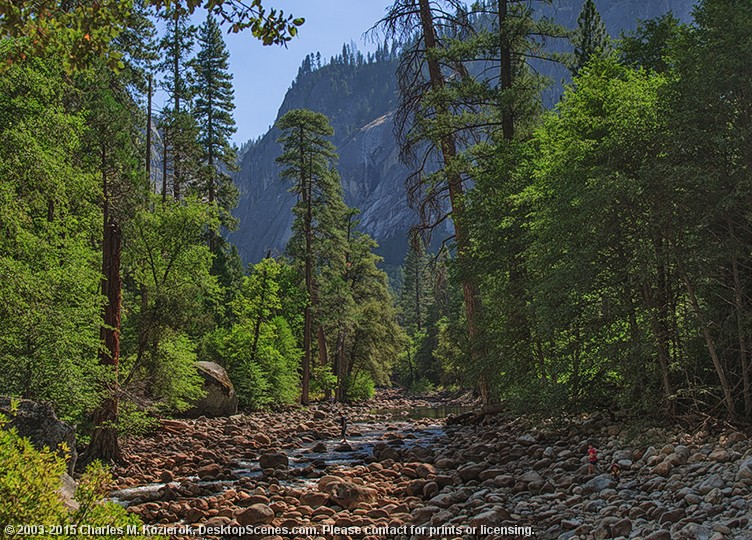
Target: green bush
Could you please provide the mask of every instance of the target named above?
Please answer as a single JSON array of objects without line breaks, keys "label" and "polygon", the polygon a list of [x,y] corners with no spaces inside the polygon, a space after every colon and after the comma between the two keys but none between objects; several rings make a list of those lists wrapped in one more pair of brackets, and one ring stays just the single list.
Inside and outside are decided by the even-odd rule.
[{"label": "green bush", "polygon": [[[0,462],[2,466],[0,477],[0,523],[3,527],[3,538],[22,538],[31,536],[21,529],[11,534],[5,526],[35,525],[39,528],[33,538],[48,539],[63,536],[67,538],[91,538],[90,530],[94,528],[111,527],[113,534],[96,535],[101,540],[128,538],[145,538],[139,535],[125,535],[127,529],[140,531],[142,524],[138,517],[115,503],[106,503],[101,500],[107,495],[112,479],[107,469],[97,462],[89,466],[80,481],[75,495],[80,508],[72,512],[66,508],[58,492],[62,487],[62,476],[66,471],[66,460],[51,450],[36,450],[27,439],[20,437],[14,429],[5,430],[6,419],[0,414]],[[118,529],[122,529],[123,534],[114,533]]]},{"label": "green bush", "polygon": [[241,407],[257,410],[276,405],[285,405],[295,403],[299,396],[298,365],[302,354],[296,343],[287,321],[281,315],[259,325],[256,337],[254,325],[247,322],[234,324],[230,329],[218,329],[204,339],[202,354],[204,359],[218,362],[226,368],[236,390]]},{"label": "green bush", "polygon": [[424,377],[421,377],[412,384],[409,389],[408,393],[411,395],[424,395],[429,394],[435,391],[435,385],[431,381]]},{"label": "green bush", "polygon": [[197,359],[194,343],[183,333],[163,339],[159,344],[156,361],[152,367],[152,390],[155,397],[161,400],[162,406],[166,408],[168,412],[176,411],[181,412],[190,408],[192,404],[204,396],[203,380],[196,370],[195,363]]},{"label": "green bush", "polygon": [[149,433],[159,426],[159,420],[153,415],[151,411],[143,409],[131,401],[121,400],[119,404],[118,415],[118,434],[122,437],[139,437]]},{"label": "green bush", "polygon": [[354,377],[348,378],[346,395],[348,401],[362,401],[370,399],[375,395],[375,383],[369,374],[365,373],[360,373]]},{"label": "green bush", "polygon": [[337,377],[332,371],[331,366],[327,365],[322,366],[317,364],[311,367],[310,392],[309,394],[311,399],[322,399],[327,392],[333,393],[337,385]]},{"label": "green bush", "polygon": [[269,384],[259,364],[250,360],[245,360],[231,370],[230,375],[233,382],[239,402],[241,407],[253,410],[260,410],[268,407],[271,401]]}]

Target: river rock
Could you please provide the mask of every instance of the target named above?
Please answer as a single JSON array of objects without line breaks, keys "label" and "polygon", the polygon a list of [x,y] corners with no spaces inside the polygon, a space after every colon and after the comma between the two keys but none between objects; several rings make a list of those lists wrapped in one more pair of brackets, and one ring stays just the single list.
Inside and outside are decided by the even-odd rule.
[{"label": "river rock", "polygon": [[377,495],[377,491],[373,489],[362,486],[349,482],[331,482],[325,486],[325,490],[334,502],[343,508],[351,510],[357,508],[365,503],[371,503],[376,501]]},{"label": "river rock", "polygon": [[654,532],[646,536],[643,540],[671,540],[671,535],[670,531],[663,529]]},{"label": "river rock", "polygon": [[327,494],[318,492],[308,492],[300,495],[300,503],[313,509],[320,508],[318,507],[325,505],[329,501],[329,497]]},{"label": "river rock", "polygon": [[68,510],[75,511],[79,509],[79,503],[75,500],[75,496],[77,485],[75,480],[69,474],[63,474],[61,477],[61,487],[58,492],[64,505]]},{"label": "river rock", "polygon": [[720,448],[713,451],[708,457],[709,460],[721,463],[727,463],[731,458],[727,450],[723,448]]},{"label": "river rock", "polygon": [[688,523],[673,537],[677,540],[710,540],[713,531],[707,527],[694,523]]},{"label": "river rock", "polygon": [[212,417],[222,417],[236,414],[238,401],[233,385],[227,373],[223,367],[213,362],[200,361],[195,363],[196,369],[203,379],[203,388],[206,395],[184,414],[190,418],[197,418],[201,416]]},{"label": "river rock", "polygon": [[653,470],[654,474],[664,477],[668,477],[673,467],[672,461],[668,459],[664,459],[664,460],[656,465]]},{"label": "river rock", "polygon": [[263,469],[268,469],[287,468],[289,464],[289,459],[287,455],[281,452],[269,452],[271,453],[262,454],[259,458],[259,466]]},{"label": "river rock", "polygon": [[617,484],[610,474],[604,473],[591,479],[582,486],[582,493],[585,495],[593,493],[598,493],[606,489],[614,488]]},{"label": "river rock", "polygon": [[325,453],[329,450],[324,442],[318,442],[312,447],[311,448],[311,452],[316,453]]},{"label": "river rock", "polygon": [[[22,437],[28,438],[32,445],[39,451],[45,447],[66,457],[68,474],[72,475],[77,458],[74,428],[68,424],[59,420],[50,404],[37,402],[29,400],[12,400],[18,407],[11,408],[12,399],[0,396],[0,413],[10,421],[4,425],[5,429],[15,428],[18,434]],[[67,446],[67,453],[62,452],[61,444]]]},{"label": "river rock", "polygon": [[241,512],[237,515],[236,520],[241,526],[249,526],[263,524],[270,524],[274,519],[274,511],[268,506],[264,504],[254,504]]},{"label": "river rock", "polygon": [[696,491],[701,495],[706,495],[711,491],[716,488],[720,489],[724,487],[724,482],[719,474],[713,474],[705,479],[696,487]]},{"label": "river rock", "polygon": [[747,479],[752,479],[752,457],[749,457],[740,464],[736,476],[736,480],[739,481]]},{"label": "river rock", "polygon": [[422,463],[416,467],[415,471],[418,477],[425,479],[432,475],[436,475],[436,470],[434,466],[426,463]]}]

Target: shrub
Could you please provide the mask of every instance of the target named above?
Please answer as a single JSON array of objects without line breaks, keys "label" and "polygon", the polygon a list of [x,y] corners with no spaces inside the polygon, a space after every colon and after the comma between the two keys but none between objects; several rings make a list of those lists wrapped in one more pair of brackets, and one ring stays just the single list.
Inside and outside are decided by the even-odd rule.
[{"label": "shrub", "polygon": [[163,406],[169,411],[183,412],[204,395],[203,380],[196,370],[195,363],[197,359],[194,343],[186,335],[180,334],[163,339],[159,344],[156,361],[154,363],[152,374],[154,396],[162,401]]},{"label": "shrub", "polygon": [[331,366],[327,365],[313,365],[311,368],[310,391],[310,395],[311,399],[322,399],[327,392],[333,393],[337,385],[337,377],[332,371]]},{"label": "shrub", "polygon": [[369,374],[365,373],[355,374],[355,377],[348,378],[346,395],[348,401],[362,401],[370,399],[375,395],[375,383]]},{"label": "shrub", "polygon": [[414,395],[424,395],[432,393],[436,389],[433,383],[425,377],[421,377],[412,384],[409,389],[409,394]]},{"label": "shrub", "polygon": [[[66,460],[51,450],[36,450],[27,439],[20,437],[14,429],[5,430],[6,419],[0,415],[0,462],[2,466],[0,477],[0,523],[4,526],[27,525],[44,526],[33,537],[43,539],[55,538],[61,535],[70,538],[91,538],[86,529],[110,527],[114,530],[130,527],[140,532],[141,522],[138,517],[115,503],[106,503],[102,500],[113,480],[107,469],[97,462],[89,466],[80,481],[76,493],[76,500],[79,504],[79,509],[75,511],[67,510],[58,492],[62,487],[62,477],[66,470]],[[97,535],[100,540],[113,540],[123,538],[145,538],[139,535],[111,534]],[[29,536],[20,531],[12,535],[4,528],[3,537],[20,538]],[[60,534],[53,534],[56,529]]]},{"label": "shrub", "polygon": [[159,420],[148,410],[144,410],[134,403],[130,401],[121,400],[119,404],[118,417],[118,434],[122,437],[139,437],[147,434],[153,431],[159,424]]}]

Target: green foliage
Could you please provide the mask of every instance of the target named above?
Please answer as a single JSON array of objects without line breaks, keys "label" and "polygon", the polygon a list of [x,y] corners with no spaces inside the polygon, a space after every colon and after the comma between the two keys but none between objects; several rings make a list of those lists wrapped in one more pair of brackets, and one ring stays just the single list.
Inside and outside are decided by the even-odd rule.
[{"label": "green foliage", "polygon": [[166,336],[160,342],[152,360],[153,366],[149,373],[151,385],[151,395],[160,401],[160,405],[168,411],[176,411],[181,412],[189,408],[192,404],[204,396],[203,385],[203,379],[198,373],[195,366],[196,358],[195,346],[189,338],[182,334]]},{"label": "green foliage", "polygon": [[669,13],[661,17],[641,22],[635,31],[621,37],[618,49],[625,64],[656,71],[660,73],[666,72],[673,63],[672,57],[676,56],[676,48],[682,35],[686,30],[673,15]]},{"label": "green foliage", "polygon": [[435,391],[435,386],[428,378],[423,377],[416,380],[408,389],[408,394],[416,396],[423,396],[428,395]]},{"label": "green foliage", "polygon": [[237,224],[230,212],[237,205],[238,191],[228,173],[236,168],[236,153],[229,140],[236,129],[232,116],[234,93],[232,85],[232,76],[229,72],[229,56],[218,24],[213,16],[209,15],[199,30],[199,51],[192,64],[195,71],[195,78],[192,89],[195,97],[193,113],[198,122],[200,130],[198,139],[202,148],[202,161],[206,166],[200,183],[195,189],[212,204],[216,202],[220,211],[220,220],[223,226],[233,229]]},{"label": "green foliage", "polygon": [[312,368],[311,381],[311,393],[314,398],[322,398],[327,394],[332,392],[338,387],[338,380],[337,375],[332,372],[331,366],[327,365],[317,365]]},{"label": "green foliage", "polygon": [[[132,0],[104,0],[94,3],[70,3],[57,0],[45,0],[30,4],[4,0],[0,4],[0,33],[15,38],[23,38],[24,47],[13,57],[14,61],[23,61],[28,57],[58,56],[62,61],[62,66],[69,70],[85,68],[95,61],[106,59],[112,69],[123,68],[121,50],[112,46],[114,40],[133,24],[132,11],[134,4]],[[284,14],[282,10],[269,9],[256,0],[249,6],[237,0],[206,0],[202,1],[189,1],[185,6],[178,4],[179,9],[187,15],[193,14],[199,6],[214,14],[229,26],[229,31],[235,33],[248,29],[254,37],[262,41],[264,45],[284,44],[297,35],[298,28],[304,23],[304,19]],[[169,19],[175,3],[168,0],[146,0],[145,4],[156,9],[158,15]]]},{"label": "green foliage", "polygon": [[365,373],[356,373],[346,379],[346,398],[348,402],[355,402],[369,400],[375,395],[375,383],[369,374]]},{"label": "green foliage", "polygon": [[229,328],[220,328],[210,334],[203,346],[202,356],[210,360],[217,361],[227,369],[236,389],[241,406],[251,409],[261,409],[270,406],[294,403],[298,397],[298,365],[301,354],[292,331],[284,315],[289,299],[282,294],[288,292],[294,297],[294,287],[286,290],[281,289],[291,269],[286,263],[270,259],[265,259],[251,268],[250,275],[243,278],[242,286],[232,304],[234,324]]},{"label": "green foliage", "polygon": [[[96,237],[101,218],[97,205],[100,189],[96,177],[82,165],[79,157],[85,135],[84,116],[66,109],[66,102],[75,91],[60,78],[53,59],[46,61],[36,59],[22,66],[14,65],[0,74],[0,231],[0,327],[0,393],[53,401],[64,418],[77,419],[98,399],[91,387],[96,375],[101,297],[97,295],[101,260],[91,240]],[[0,64],[14,54],[19,46],[15,40],[4,39],[0,45]]]},{"label": "green foliage", "polygon": [[215,230],[218,225],[216,210],[190,197],[181,202],[168,201],[163,203],[154,197],[151,209],[140,210],[128,223],[124,232],[127,244],[123,263],[136,292],[124,298],[127,316],[124,322],[123,357],[123,383],[158,401],[162,411],[178,411],[187,409],[201,394],[202,382],[193,365],[196,359],[194,336],[199,336],[214,326],[214,310],[222,294],[215,277],[211,273],[213,257],[205,242],[205,230]]},{"label": "green foliage", "polygon": [[154,431],[160,425],[158,420],[155,416],[157,411],[147,410],[143,409],[131,401],[122,400],[119,404],[118,415],[118,436],[126,438],[134,437],[135,438],[144,436]]},{"label": "green foliage", "polygon": [[[91,538],[83,527],[110,527],[124,530],[130,526],[140,530],[141,523],[138,517],[115,503],[106,503],[101,500],[108,494],[112,479],[107,469],[97,462],[89,466],[79,482],[75,497],[80,508],[72,512],[65,507],[59,493],[62,486],[62,477],[66,470],[65,459],[51,450],[35,450],[27,439],[19,437],[14,429],[4,430],[5,419],[0,416],[0,460],[3,464],[3,473],[0,477],[0,522],[4,525],[26,525],[43,526],[46,531],[34,536],[46,539],[56,537],[55,530],[69,538]],[[103,539],[136,538],[129,535],[112,534],[96,536]],[[22,538],[21,534],[8,534],[7,528],[4,532],[4,538]]]}]

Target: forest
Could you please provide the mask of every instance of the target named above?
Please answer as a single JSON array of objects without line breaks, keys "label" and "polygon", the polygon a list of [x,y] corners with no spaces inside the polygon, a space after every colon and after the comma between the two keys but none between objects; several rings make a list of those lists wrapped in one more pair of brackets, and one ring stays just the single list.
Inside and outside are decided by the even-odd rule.
[{"label": "forest", "polygon": [[[577,28],[568,30],[537,14],[538,1],[396,0],[370,32],[382,45],[366,57],[346,46],[332,64],[396,61],[400,101],[394,114],[402,160],[411,168],[404,195],[417,215],[407,256],[397,276],[387,276],[376,253],[377,242],[359,229],[358,209],[345,205],[330,121],[319,112],[295,108],[280,118],[279,178],[296,197],[292,235],[284,254],[245,266],[225,234],[235,229],[237,149],[233,144],[235,97],[223,33],[246,31],[270,46],[280,46],[306,30],[304,21],[257,2],[136,0],[127,2],[0,2],[0,395],[52,403],[58,417],[76,425],[85,461],[122,461],[119,439],[148,432],[163,418],[183,415],[204,394],[196,362],[216,362],[229,373],[243,411],[257,411],[330,400],[347,404],[372,398],[376,388],[399,387],[417,396],[440,390],[471,390],[484,404],[547,414],[600,410],[635,418],[715,417],[741,424],[752,422],[752,111],[750,79],[752,4],[727,0],[700,0],[688,25],[669,15],[640,22],[635,31],[610,37],[592,0],[584,1]],[[554,109],[545,108],[541,92],[552,84],[536,68],[547,61],[565,64],[572,76]],[[151,100],[157,84],[170,96],[166,106],[156,111]],[[321,69],[321,59],[308,56],[299,74]],[[435,238],[432,231],[451,222],[452,238]],[[207,12],[198,26],[194,13]]]}]

